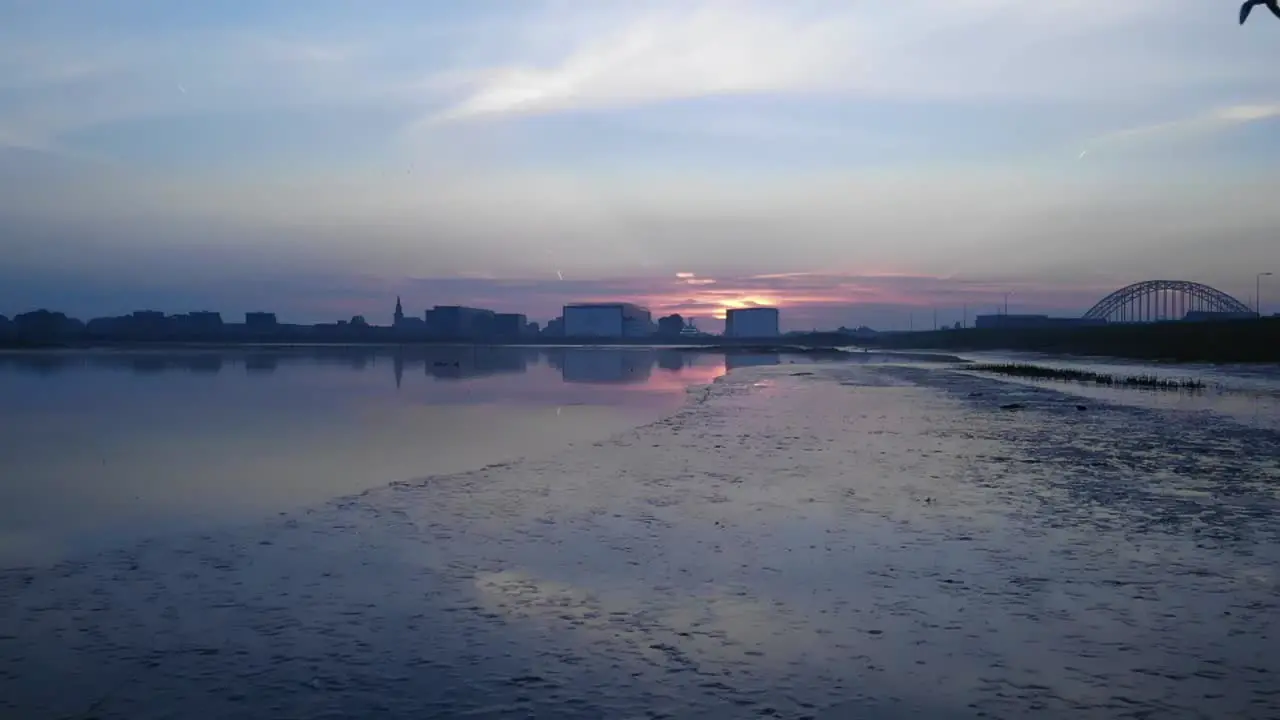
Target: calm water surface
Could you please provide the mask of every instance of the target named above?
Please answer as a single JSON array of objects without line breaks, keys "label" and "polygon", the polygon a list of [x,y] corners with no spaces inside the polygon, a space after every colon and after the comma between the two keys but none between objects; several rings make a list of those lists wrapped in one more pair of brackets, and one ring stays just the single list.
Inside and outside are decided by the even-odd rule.
[{"label": "calm water surface", "polygon": [[[333,347],[320,350],[297,350],[0,354],[0,564],[45,560],[79,550],[170,530],[254,518],[264,513],[289,510],[396,481],[457,472],[556,450],[570,443],[598,440],[672,412],[684,402],[687,386],[706,383],[725,371],[725,357],[669,350],[450,348],[391,350]],[[778,363],[776,355],[753,360]]]},{"label": "calm water surface", "polygon": [[[840,363],[791,364],[790,358],[576,350],[411,359],[334,350],[327,356],[234,356],[213,360],[73,356],[5,365],[3,391],[25,409],[7,419],[5,463],[24,457],[26,478],[4,486],[23,509],[1,511],[40,549],[80,532],[98,539],[66,546],[57,558],[0,571],[0,717],[43,718],[809,718],[1279,718],[1280,703],[1280,434],[1268,396],[1280,388],[1265,370],[1203,369],[1232,389],[1261,397],[1256,420],[1228,405],[1198,407],[1114,389],[1085,397],[1067,384],[1010,382],[964,371],[954,363],[861,355]],[[91,522],[98,504],[142,526],[118,536]],[[104,476],[113,459],[134,469]],[[57,511],[64,494],[77,509]]]}]

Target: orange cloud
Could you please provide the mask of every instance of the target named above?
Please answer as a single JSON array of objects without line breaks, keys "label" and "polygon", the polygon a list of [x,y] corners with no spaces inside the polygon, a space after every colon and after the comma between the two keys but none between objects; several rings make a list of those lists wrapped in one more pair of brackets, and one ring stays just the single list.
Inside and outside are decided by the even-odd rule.
[{"label": "orange cloud", "polygon": [[[847,275],[800,272],[755,275],[730,278],[701,277],[692,272],[678,272],[674,281],[650,286],[635,300],[649,307],[655,317],[675,313],[691,319],[723,320],[730,309],[754,307],[776,307],[784,311],[784,324],[822,325],[828,317],[843,316],[855,322],[873,309],[881,325],[885,315],[897,308],[905,325],[907,315],[915,311],[917,324],[934,309],[941,309],[950,323],[960,318],[949,317],[989,312],[1002,301],[1005,292],[1034,297],[1037,306],[1071,307],[1086,303],[1101,291],[1089,289],[1030,286],[1020,283],[999,283],[881,271],[857,275]],[[1033,299],[1026,296],[1024,307]]]},{"label": "orange cloud", "polygon": [[806,272],[709,277],[688,270],[661,277],[602,278],[556,281],[511,279],[487,281],[470,278],[437,278],[412,281],[420,290],[404,288],[406,307],[424,307],[433,302],[441,304],[461,303],[525,313],[542,322],[560,314],[561,305],[573,302],[631,301],[649,308],[655,318],[675,313],[698,322],[700,329],[715,331],[729,309],[764,306],[781,308],[783,326],[790,329],[867,325],[884,329],[932,324],[935,309],[939,324],[949,324],[982,313],[990,313],[1003,303],[1004,292],[1012,292],[1011,305],[1019,312],[1043,312],[1068,315],[1082,312],[1113,288],[1052,284],[1029,281],[996,281],[882,272],[850,274]]}]

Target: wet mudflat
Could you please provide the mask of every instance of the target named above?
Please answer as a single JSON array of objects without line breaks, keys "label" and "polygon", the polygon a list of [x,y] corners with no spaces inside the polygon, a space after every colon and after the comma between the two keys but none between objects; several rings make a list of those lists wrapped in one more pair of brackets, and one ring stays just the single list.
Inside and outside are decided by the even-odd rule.
[{"label": "wet mudflat", "polygon": [[1280,433],[1205,414],[1089,402],[1051,388],[1006,383],[936,367],[826,366],[744,368],[700,391],[675,416],[588,446],[463,474],[395,484],[240,529],[158,539],[78,561],[0,573],[0,715],[20,717],[185,718],[375,717],[724,718],[1280,717],[1280,512]]}]

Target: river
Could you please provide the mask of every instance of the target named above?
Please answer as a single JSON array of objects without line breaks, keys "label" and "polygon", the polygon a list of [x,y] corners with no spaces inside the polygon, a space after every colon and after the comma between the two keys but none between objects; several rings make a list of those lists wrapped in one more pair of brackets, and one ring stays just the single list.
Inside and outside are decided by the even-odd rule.
[{"label": "river", "polygon": [[[868,355],[840,363],[679,353],[649,366],[663,383],[617,383],[637,363],[611,356],[578,357],[581,370],[545,351],[530,351],[520,382],[486,395],[505,408],[524,403],[545,413],[521,429],[546,424],[571,395],[620,422],[538,439],[534,453],[503,444],[507,426],[488,425],[498,453],[412,472],[437,452],[371,473],[252,503],[253,512],[210,513],[193,526],[98,533],[92,543],[63,542],[55,556],[36,554],[0,573],[0,712],[20,717],[436,717],[673,718],[1280,717],[1280,658],[1273,652],[1280,612],[1280,441],[1268,372],[1211,369],[1226,395],[1254,392],[1257,418],[1232,404],[1191,407],[1140,392],[1009,381],[968,372],[953,362]],[[176,368],[171,375],[108,371],[135,381],[97,397],[97,417],[150,432],[192,421],[203,399],[233,419],[221,421],[323,456],[307,472],[335,465],[376,440],[338,441],[364,421],[378,437],[402,411],[382,358],[358,371],[315,359],[278,364],[267,384],[244,363],[223,366],[215,378]],[[35,375],[13,369],[0,392],[25,387],[24,406],[51,432],[88,391],[54,390],[84,369]],[[216,389],[156,392],[179,410],[124,411],[145,383],[178,381],[227,381]],[[222,469],[235,495],[274,481],[274,468],[252,464]],[[299,415],[344,414],[340,432],[320,420],[251,419],[271,405],[299,408]],[[430,371],[451,372],[452,360],[425,359],[415,372],[422,387],[444,384],[454,400],[467,395]],[[410,431],[378,449],[391,454],[416,436]],[[202,429],[212,445],[254,453]],[[170,441],[129,445],[142,458]],[[31,455],[41,434],[30,429],[20,450]],[[623,399],[630,387],[651,400]],[[374,415],[352,412],[368,400]],[[46,536],[66,537],[55,522]]]}]

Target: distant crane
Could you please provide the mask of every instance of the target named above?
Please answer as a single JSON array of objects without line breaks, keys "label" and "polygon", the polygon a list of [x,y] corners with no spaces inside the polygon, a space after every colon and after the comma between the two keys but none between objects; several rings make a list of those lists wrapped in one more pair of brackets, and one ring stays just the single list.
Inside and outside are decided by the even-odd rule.
[{"label": "distant crane", "polygon": [[1280,2],[1277,0],[1246,0],[1240,8],[1239,21],[1242,26],[1245,23],[1253,8],[1258,5],[1264,5],[1278,18],[1280,18]]}]

